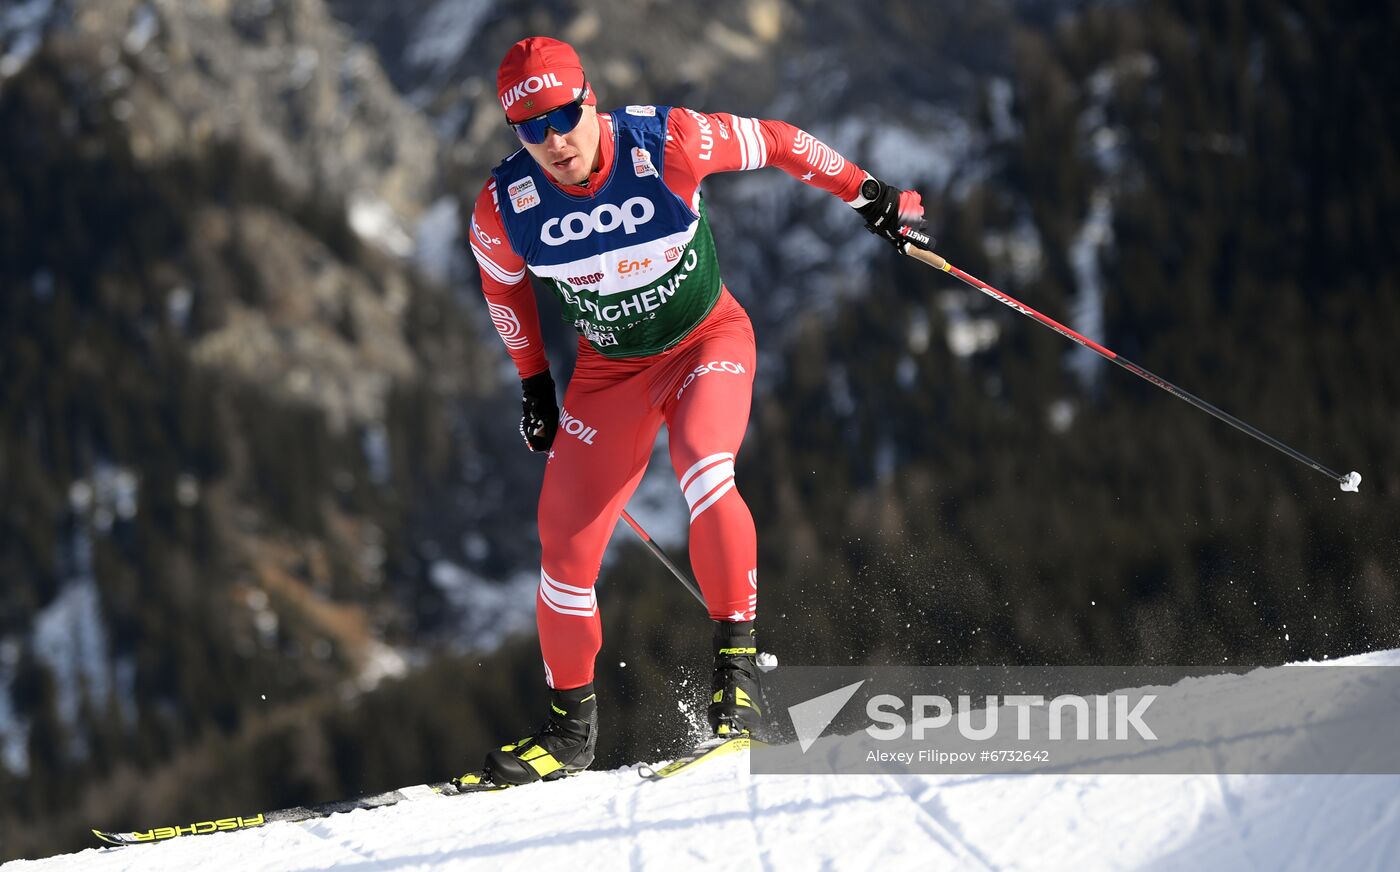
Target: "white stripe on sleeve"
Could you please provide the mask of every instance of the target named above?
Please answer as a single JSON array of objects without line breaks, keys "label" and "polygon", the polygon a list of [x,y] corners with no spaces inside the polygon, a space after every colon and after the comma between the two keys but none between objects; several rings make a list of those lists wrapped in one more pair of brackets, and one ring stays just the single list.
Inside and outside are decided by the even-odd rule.
[{"label": "white stripe on sleeve", "polygon": [[482,248],[473,242],[470,248],[484,271],[494,279],[505,284],[516,284],[524,278],[525,273],[524,269],[514,272],[507,271],[497,264],[484,252]]},{"label": "white stripe on sleeve", "polygon": [[735,128],[743,147],[743,170],[757,169],[767,165],[766,145],[756,119],[735,116]]}]

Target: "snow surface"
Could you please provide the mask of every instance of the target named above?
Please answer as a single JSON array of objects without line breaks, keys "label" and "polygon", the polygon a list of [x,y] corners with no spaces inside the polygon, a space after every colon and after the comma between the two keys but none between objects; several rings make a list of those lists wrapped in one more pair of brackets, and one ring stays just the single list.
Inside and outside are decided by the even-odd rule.
[{"label": "snow surface", "polygon": [[[79,868],[90,870],[352,870],[550,868],[591,869],[1184,869],[1390,869],[1400,854],[1400,776],[1035,775],[751,776],[744,756],[714,762],[668,782],[642,783],[634,768],[586,773],[563,782],[471,797],[435,798],[299,824],[275,824],[248,831],[6,864],[6,872]],[[1330,662],[1358,665],[1400,665],[1400,650]]]}]

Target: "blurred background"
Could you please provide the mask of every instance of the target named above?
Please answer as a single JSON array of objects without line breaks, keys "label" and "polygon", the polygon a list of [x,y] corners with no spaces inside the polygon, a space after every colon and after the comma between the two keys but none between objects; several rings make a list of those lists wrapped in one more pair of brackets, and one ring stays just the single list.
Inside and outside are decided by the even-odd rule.
[{"label": "blurred background", "polygon": [[[461,774],[491,745],[530,732],[546,711],[532,612],[539,557],[533,511],[542,465],[518,443],[518,381],[487,317],[461,218],[493,164],[517,147],[495,102],[494,69],[511,42],[540,32],[576,45],[604,107],[653,102],[791,121],[891,183],[922,190],[939,248],[952,262],[1340,471],[1366,476],[1359,497],[939,273],[889,251],[841,204],[775,170],[715,177],[705,185],[726,280],[757,326],[761,370],[738,479],[760,528],[761,642],[788,663],[1191,663],[1230,669],[1400,646],[1400,476],[1393,446],[1400,427],[1400,274],[1391,258],[1400,226],[1400,4],[1277,0],[878,2],[570,0],[0,0],[0,860],[90,846],[89,828],[130,829],[310,802]],[[687,744],[702,718],[710,635],[703,611],[622,529],[598,585],[603,618],[601,767],[660,758]],[[638,520],[684,563],[686,509],[662,450],[631,507]],[[542,297],[557,379],[570,370],[573,332]]]}]

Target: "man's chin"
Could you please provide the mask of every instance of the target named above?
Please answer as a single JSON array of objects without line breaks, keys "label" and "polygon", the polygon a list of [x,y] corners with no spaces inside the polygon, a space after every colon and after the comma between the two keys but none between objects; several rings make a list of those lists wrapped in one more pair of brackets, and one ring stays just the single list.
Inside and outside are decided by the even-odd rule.
[{"label": "man's chin", "polygon": [[560,172],[551,167],[547,170],[557,183],[565,185],[579,185],[585,183],[588,177],[588,173],[577,171],[570,171]]}]

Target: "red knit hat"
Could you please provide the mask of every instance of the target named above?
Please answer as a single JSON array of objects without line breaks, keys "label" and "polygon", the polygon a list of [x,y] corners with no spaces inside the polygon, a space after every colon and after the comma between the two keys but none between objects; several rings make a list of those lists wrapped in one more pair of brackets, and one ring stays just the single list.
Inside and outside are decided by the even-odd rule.
[{"label": "red knit hat", "polygon": [[[498,96],[510,122],[519,122],[575,100],[584,87],[585,78],[580,59],[574,49],[566,43],[547,37],[535,36],[521,40],[512,46],[498,68],[497,81]],[[584,105],[596,105],[596,100],[590,88]]]}]

